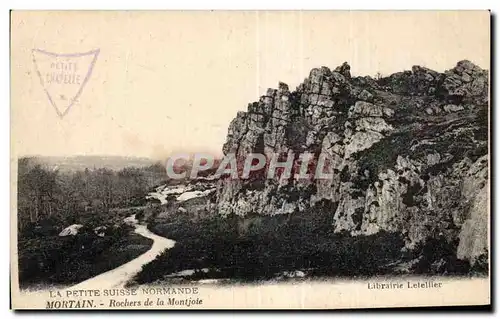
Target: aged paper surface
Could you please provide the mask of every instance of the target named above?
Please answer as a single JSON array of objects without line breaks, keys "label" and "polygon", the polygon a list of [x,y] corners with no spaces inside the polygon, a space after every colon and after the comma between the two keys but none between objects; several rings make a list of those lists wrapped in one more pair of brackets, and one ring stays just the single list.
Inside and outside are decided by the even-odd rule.
[{"label": "aged paper surface", "polygon": [[489,248],[489,106],[490,12],[486,11],[357,11],[112,12],[87,11],[83,12],[13,11],[11,15],[11,290],[13,309],[327,309],[468,305],[490,305]]}]

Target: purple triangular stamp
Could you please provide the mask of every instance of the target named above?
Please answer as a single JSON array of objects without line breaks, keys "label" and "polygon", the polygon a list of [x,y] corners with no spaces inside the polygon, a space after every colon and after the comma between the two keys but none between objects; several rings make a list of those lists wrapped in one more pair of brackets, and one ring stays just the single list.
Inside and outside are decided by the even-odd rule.
[{"label": "purple triangular stamp", "polygon": [[33,61],[42,86],[50,102],[60,117],[64,117],[80,96],[91,75],[94,66],[100,51],[99,49],[94,50],[84,53],[60,54],[33,48],[32,53]]}]

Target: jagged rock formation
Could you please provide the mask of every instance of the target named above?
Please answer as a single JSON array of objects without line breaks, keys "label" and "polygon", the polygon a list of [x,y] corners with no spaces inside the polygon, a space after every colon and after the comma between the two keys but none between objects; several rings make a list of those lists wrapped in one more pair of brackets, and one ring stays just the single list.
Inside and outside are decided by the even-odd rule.
[{"label": "jagged rock formation", "polygon": [[258,176],[245,181],[223,179],[218,182],[216,207],[221,215],[284,214],[316,208],[326,210],[331,216],[332,227],[338,232],[346,231],[356,236],[373,234],[382,230],[402,233],[410,250],[432,238],[444,238],[449,242],[458,241],[457,257],[474,263],[477,258],[487,252],[488,204],[488,72],[467,61],[460,61],[453,69],[440,73],[419,66],[375,80],[370,77],[352,77],[347,62],[333,71],[326,67],[313,69],[308,77],[292,93],[286,84],[280,83],[278,89],[271,89],[257,102],[249,104],[247,112],[239,112],[229,127],[227,140],[223,147],[224,154],[233,153],[242,158],[249,153],[301,153],[307,150],[314,154],[327,153],[330,159],[329,169],[333,173],[333,179],[321,180],[296,180],[292,179],[268,180]]}]

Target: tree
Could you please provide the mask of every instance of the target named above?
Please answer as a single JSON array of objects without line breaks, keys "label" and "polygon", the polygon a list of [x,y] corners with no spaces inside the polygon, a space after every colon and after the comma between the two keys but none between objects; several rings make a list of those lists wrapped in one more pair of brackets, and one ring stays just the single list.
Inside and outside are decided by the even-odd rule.
[{"label": "tree", "polygon": [[121,196],[121,200],[127,203],[132,204],[133,201],[139,197],[144,197],[144,192],[148,187],[146,179],[142,170],[137,168],[124,168],[118,172],[118,190]]},{"label": "tree", "polygon": [[38,221],[42,216],[51,217],[55,211],[57,206],[56,199],[57,186],[56,184],[57,170],[51,171],[44,169],[41,165],[36,164],[32,167],[29,159],[20,159],[18,164],[18,202],[20,214],[20,218],[21,224],[27,220],[32,223]]}]

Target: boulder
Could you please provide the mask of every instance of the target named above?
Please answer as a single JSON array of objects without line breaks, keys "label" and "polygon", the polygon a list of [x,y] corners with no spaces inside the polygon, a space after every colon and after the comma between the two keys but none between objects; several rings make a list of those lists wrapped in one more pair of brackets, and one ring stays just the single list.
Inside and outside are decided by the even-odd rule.
[{"label": "boulder", "polygon": [[78,234],[79,230],[84,226],[80,224],[73,224],[63,229],[59,234],[60,237],[70,236],[74,236]]}]

